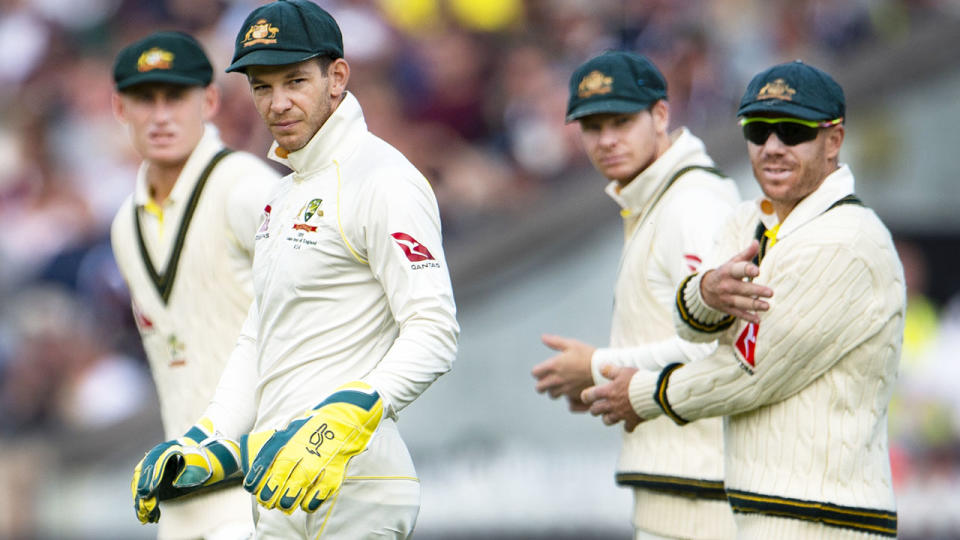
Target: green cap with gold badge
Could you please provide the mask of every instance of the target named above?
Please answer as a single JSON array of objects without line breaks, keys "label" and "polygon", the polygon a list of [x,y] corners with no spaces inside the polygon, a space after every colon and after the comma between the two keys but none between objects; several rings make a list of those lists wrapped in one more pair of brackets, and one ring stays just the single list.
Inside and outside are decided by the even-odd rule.
[{"label": "green cap with gold badge", "polygon": [[165,31],[152,34],[122,49],[115,60],[113,75],[117,90],[121,91],[138,84],[149,83],[165,83],[189,86],[208,86],[212,79],[212,67],[200,43],[190,35],[174,31]]},{"label": "green cap with gold badge", "polygon": [[226,72],[242,71],[249,66],[256,65],[272,66],[294,64],[317,56],[344,57],[341,31],[337,23],[330,14],[311,1],[303,0],[280,0],[259,7],[249,14],[236,37],[234,57]]},{"label": "green cap with gold badge", "polygon": [[609,51],[589,60],[576,69],[572,75],[569,84],[569,98],[566,119],[568,123],[588,115],[606,113],[632,113],[646,109],[657,101],[667,97],[667,85],[663,76],[650,60],[641,55],[624,51]]},{"label": "green cap with gold badge", "polygon": [[843,89],[829,74],[799,60],[777,65],[756,75],[749,83],[739,105],[737,116],[748,116],[761,114],[772,114],[812,121],[834,120],[845,116],[845,101]]}]

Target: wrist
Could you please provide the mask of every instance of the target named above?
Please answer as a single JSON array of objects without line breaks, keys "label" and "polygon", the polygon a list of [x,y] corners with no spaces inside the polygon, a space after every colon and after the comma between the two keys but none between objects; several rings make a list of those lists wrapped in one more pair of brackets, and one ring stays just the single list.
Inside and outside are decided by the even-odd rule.
[{"label": "wrist", "polygon": [[693,274],[682,281],[677,292],[676,303],[680,319],[687,325],[697,331],[711,333],[727,329],[733,322],[735,318],[709,306],[704,299],[701,288],[704,277],[713,270],[709,270],[706,272]]}]

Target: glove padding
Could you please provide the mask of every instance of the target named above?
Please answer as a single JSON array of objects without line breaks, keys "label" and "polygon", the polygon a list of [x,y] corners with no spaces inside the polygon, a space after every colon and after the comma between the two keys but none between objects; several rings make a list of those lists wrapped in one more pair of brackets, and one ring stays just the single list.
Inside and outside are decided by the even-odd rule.
[{"label": "glove padding", "polygon": [[[254,495],[258,503],[269,509],[277,508],[290,515],[298,506],[307,512],[315,512],[324,500],[339,490],[344,478],[347,465],[350,459],[364,450],[383,417],[383,403],[377,391],[365,383],[357,381],[341,386],[322,402],[283,429],[274,433],[263,432],[241,437],[240,446],[246,453],[263,444],[246,473],[242,487]],[[243,463],[249,463],[248,456],[243,456]]]},{"label": "glove padding", "polygon": [[157,522],[160,517],[159,501],[177,498],[227,480],[240,478],[242,473],[240,448],[236,442],[218,435],[209,419],[203,418],[182,437],[161,443],[149,451],[134,469],[131,487],[136,514],[140,523]]}]

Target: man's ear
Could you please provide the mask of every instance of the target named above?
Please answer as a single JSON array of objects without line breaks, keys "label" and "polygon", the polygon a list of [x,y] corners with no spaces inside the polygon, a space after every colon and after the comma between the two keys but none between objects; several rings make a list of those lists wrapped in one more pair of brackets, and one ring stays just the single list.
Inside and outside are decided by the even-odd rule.
[{"label": "man's ear", "polygon": [[210,121],[218,112],[220,104],[220,95],[219,88],[212,82],[203,89],[204,94],[203,99],[202,112],[202,116],[205,122]]},{"label": "man's ear", "polygon": [[115,91],[111,93],[111,108],[115,118],[122,124],[126,124],[127,123],[123,101],[119,93]]},{"label": "man's ear", "polygon": [[667,101],[662,99],[654,103],[650,110],[652,116],[654,121],[655,128],[658,133],[667,133],[669,126],[669,105]]},{"label": "man's ear", "polygon": [[826,157],[831,160],[833,160],[837,158],[845,136],[844,126],[841,123],[840,125],[834,126],[828,129],[826,135],[825,147]]},{"label": "man's ear", "polygon": [[342,96],[345,91],[350,75],[350,67],[344,58],[338,58],[332,62],[328,67],[327,74],[330,79],[330,84],[329,89],[331,98],[338,99]]}]

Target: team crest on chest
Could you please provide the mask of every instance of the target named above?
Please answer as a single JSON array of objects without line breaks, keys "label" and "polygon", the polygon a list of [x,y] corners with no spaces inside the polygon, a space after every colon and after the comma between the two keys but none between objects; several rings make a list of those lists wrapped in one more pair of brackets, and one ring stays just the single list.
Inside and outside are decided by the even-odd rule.
[{"label": "team crest on chest", "polygon": [[311,219],[315,217],[321,217],[325,214],[320,208],[323,200],[319,198],[315,198],[304,204],[298,212],[296,221],[293,226],[294,230],[309,232],[317,232],[317,226],[308,224]]},{"label": "team crest on chest", "polygon": [[167,339],[167,344],[170,358],[169,363],[169,367],[181,367],[187,364],[186,363],[185,351],[186,345],[174,334],[170,334]]},{"label": "team crest on chest", "polygon": [[735,343],[735,349],[742,368],[752,375],[756,366],[755,361],[755,352],[758,329],[759,325],[751,322],[747,324],[741,332]]}]

